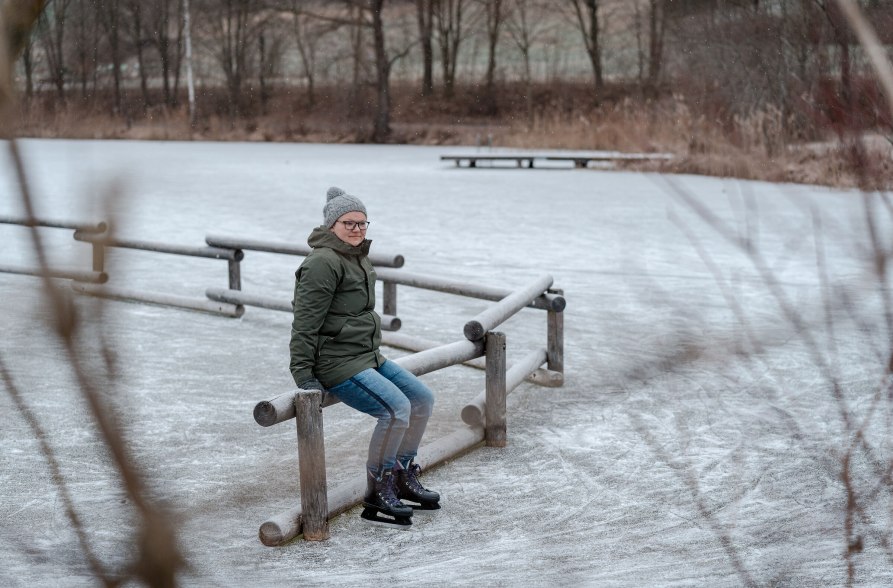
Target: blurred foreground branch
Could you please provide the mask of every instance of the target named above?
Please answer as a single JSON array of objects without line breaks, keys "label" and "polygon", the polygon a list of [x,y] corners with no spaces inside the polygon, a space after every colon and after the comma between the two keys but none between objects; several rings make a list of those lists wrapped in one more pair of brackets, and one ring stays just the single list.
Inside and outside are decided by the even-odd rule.
[{"label": "blurred foreground branch", "polygon": [[[123,437],[113,414],[102,398],[103,385],[110,385],[91,363],[78,338],[78,323],[76,309],[70,298],[53,284],[43,243],[37,226],[34,199],[30,189],[23,158],[12,132],[13,126],[7,114],[14,99],[12,74],[14,61],[46,2],[41,0],[31,2],[7,0],[0,5],[0,138],[7,138],[8,152],[19,188],[21,205],[29,225],[32,245],[40,270],[42,289],[51,312],[53,327],[65,350],[68,362],[76,377],[77,391],[87,403],[104,445],[110,454],[129,499],[136,507],[140,523],[135,560],[115,579],[106,570],[93,552],[88,537],[61,472],[60,463],[39,421],[30,409],[12,378],[6,358],[0,356],[0,379],[39,444],[40,451],[50,468],[53,481],[62,498],[67,516],[78,538],[79,545],[95,577],[107,586],[116,586],[134,579],[153,587],[171,587],[176,585],[176,575],[183,564],[172,525],[167,517],[147,496],[146,486],[136,465],[126,449]],[[104,357],[110,356],[109,349],[103,349]]]},{"label": "blurred foreground branch", "polygon": [[15,62],[23,48],[30,32],[48,0],[4,0],[0,6],[0,137],[8,136],[8,123],[6,110],[13,101],[15,96],[13,75]]}]

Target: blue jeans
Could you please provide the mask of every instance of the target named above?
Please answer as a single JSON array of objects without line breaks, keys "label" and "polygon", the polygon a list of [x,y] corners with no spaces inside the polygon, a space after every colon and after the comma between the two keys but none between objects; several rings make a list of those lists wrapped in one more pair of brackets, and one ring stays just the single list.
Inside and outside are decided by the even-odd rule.
[{"label": "blue jeans", "polygon": [[394,362],[386,360],[378,369],[370,368],[328,389],[347,405],[377,418],[378,422],[373,432],[368,451],[367,468],[373,475],[384,469],[392,469],[398,460],[404,465],[415,457],[433,407],[434,397],[430,389],[415,376]]}]

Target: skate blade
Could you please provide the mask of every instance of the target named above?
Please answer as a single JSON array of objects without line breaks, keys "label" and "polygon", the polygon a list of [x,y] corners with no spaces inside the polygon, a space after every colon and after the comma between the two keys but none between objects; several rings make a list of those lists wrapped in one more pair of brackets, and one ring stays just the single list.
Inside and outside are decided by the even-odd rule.
[{"label": "skate blade", "polygon": [[417,504],[413,503],[405,503],[413,509],[414,513],[433,514],[441,509],[440,503],[421,503]]},{"label": "skate blade", "polygon": [[366,508],[361,514],[361,518],[369,524],[397,530],[409,530],[412,525],[411,516],[403,517],[396,517],[392,518],[380,515],[376,510]]}]

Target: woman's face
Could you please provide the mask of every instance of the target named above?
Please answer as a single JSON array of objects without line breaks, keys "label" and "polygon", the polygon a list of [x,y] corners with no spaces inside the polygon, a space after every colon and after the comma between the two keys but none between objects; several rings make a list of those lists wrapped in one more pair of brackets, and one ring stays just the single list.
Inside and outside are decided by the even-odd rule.
[{"label": "woman's face", "polygon": [[338,219],[330,230],[341,240],[353,246],[358,246],[364,241],[366,233],[366,228],[360,228],[359,223],[366,223],[366,215],[361,212],[353,211],[343,215]]}]

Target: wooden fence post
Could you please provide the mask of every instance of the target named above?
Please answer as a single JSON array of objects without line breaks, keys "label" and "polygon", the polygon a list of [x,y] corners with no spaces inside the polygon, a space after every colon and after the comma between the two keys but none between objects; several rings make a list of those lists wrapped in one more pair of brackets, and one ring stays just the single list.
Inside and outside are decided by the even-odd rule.
[{"label": "wooden fence post", "polygon": [[395,282],[383,281],[383,315],[397,316],[397,285]]},{"label": "wooden fence post", "polygon": [[102,244],[94,242],[92,245],[92,263],[93,271],[100,272],[104,272],[104,264],[105,252],[104,247]]},{"label": "wooden fence post", "polygon": [[229,289],[232,290],[241,290],[240,261],[238,260],[228,260],[228,267]]},{"label": "wooden fence post", "polygon": [[[557,312],[550,309],[547,313],[547,369],[557,372],[563,373],[564,369],[563,312]],[[563,295],[563,290],[559,289],[550,289],[550,293]]]},{"label": "wooden fence post", "polygon": [[300,390],[295,394],[296,421],[298,441],[300,488],[303,533],[306,540],[325,540],[329,538],[327,491],[321,398],[321,393],[315,390],[309,391]]},{"label": "wooden fence post", "polygon": [[486,335],[486,385],[485,416],[485,437],[486,445],[490,447],[506,447],[506,441],[506,341],[506,336],[502,333],[489,331]]}]

